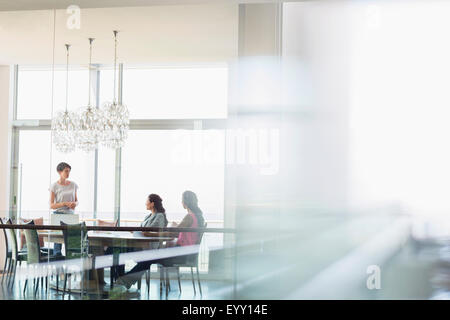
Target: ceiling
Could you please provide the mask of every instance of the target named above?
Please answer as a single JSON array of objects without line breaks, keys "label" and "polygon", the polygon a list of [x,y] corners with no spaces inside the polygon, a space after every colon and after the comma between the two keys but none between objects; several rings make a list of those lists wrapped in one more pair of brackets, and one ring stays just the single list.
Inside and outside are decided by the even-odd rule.
[{"label": "ceiling", "polygon": [[253,3],[259,3],[282,2],[281,0],[0,0],[0,11],[34,10],[57,9],[64,9],[71,5],[77,5],[81,8],[101,8],[124,7],[136,7],[156,5],[175,5],[198,4],[220,4]]},{"label": "ceiling", "polygon": [[65,64],[65,43],[71,44],[71,63],[87,64],[89,51],[88,37],[94,37],[93,63],[109,64],[113,62],[114,47],[113,30],[120,30],[118,40],[119,44],[118,53],[119,62],[132,63],[164,63],[227,61],[237,55],[238,9],[236,4],[219,4],[106,8],[90,8],[80,10],[80,29],[68,28],[67,24],[71,15],[65,9],[55,10],[0,11],[0,42],[2,46],[0,53],[0,65],[12,64],[33,65],[52,64],[53,54],[53,39],[55,43],[55,64]]}]

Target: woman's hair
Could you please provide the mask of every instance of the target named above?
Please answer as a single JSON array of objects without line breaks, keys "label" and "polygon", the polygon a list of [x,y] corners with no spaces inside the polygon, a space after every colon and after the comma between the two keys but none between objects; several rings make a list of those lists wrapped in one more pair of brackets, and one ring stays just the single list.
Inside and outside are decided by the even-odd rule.
[{"label": "woman's hair", "polygon": [[168,222],[165,212],[165,210],[162,204],[162,199],[159,195],[155,194],[150,194],[148,197],[149,202],[153,202],[154,204],[154,206],[157,212],[162,213],[163,213],[165,221],[165,226],[167,226]]},{"label": "woman's hair", "polygon": [[64,170],[65,168],[69,168],[71,171],[71,166],[68,164],[64,162],[62,162],[58,164],[56,169],[58,173],[59,172],[65,171]]},{"label": "woman's hair", "polygon": [[199,207],[198,206],[198,200],[196,194],[193,192],[188,190],[182,193],[182,200],[185,206],[192,211],[195,215],[197,219],[199,228],[204,226],[204,222],[203,213]]}]

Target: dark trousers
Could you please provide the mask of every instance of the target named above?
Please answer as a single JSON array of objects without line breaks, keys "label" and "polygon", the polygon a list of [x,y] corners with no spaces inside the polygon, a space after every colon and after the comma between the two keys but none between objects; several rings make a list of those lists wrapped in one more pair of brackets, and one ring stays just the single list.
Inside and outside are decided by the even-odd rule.
[{"label": "dark trousers", "polygon": [[[115,279],[125,274],[125,265],[113,265],[115,266],[111,266],[111,272],[114,279]],[[105,254],[109,255],[117,253],[123,253],[130,252],[134,251],[133,248],[123,248],[109,247],[105,250]]]},{"label": "dark trousers", "polygon": [[186,260],[186,256],[175,256],[177,257],[173,257],[161,259],[151,260],[147,261],[139,262],[128,272],[125,274],[127,275],[148,270],[151,266],[153,264],[160,264],[164,266],[169,266],[175,264],[183,264]]},{"label": "dark trousers", "polygon": [[58,243],[54,243],[54,247],[53,254],[54,256],[58,256],[62,254],[62,244]]}]

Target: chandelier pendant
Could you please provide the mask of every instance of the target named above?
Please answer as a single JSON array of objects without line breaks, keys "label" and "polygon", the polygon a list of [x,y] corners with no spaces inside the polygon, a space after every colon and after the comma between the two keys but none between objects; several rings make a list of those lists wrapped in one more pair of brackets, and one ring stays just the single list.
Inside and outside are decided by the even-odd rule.
[{"label": "chandelier pendant", "polygon": [[67,53],[66,70],[66,102],[65,111],[58,111],[55,116],[52,120],[51,124],[52,136],[55,147],[59,152],[67,153],[71,152],[75,150],[77,133],[78,123],[78,118],[77,114],[73,112],[68,110],[68,94],[69,56],[70,44],[65,44],[66,49]]},{"label": "chandelier pendant", "polygon": [[113,31],[115,44],[114,63],[114,97],[113,102],[106,102],[103,107],[103,115],[104,119],[103,126],[103,145],[109,148],[115,149],[120,148],[124,145],[124,143],[128,136],[129,124],[129,113],[127,107],[121,103],[117,102],[116,82],[117,64],[117,37],[118,31]]},{"label": "chandelier pendant", "polygon": [[102,110],[96,107],[92,107],[91,102],[91,76],[92,54],[92,44],[94,40],[93,38],[89,38],[90,51],[89,56],[89,65],[88,69],[89,71],[88,94],[88,103],[87,107],[82,107],[80,114],[77,131],[77,139],[76,143],[77,147],[86,152],[92,151],[98,148],[99,143],[103,137],[104,120]]}]

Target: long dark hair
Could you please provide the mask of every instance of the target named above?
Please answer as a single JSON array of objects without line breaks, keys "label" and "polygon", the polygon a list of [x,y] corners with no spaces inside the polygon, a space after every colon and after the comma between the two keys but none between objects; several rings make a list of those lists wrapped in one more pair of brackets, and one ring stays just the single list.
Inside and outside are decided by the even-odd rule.
[{"label": "long dark hair", "polygon": [[197,219],[198,223],[198,227],[200,227],[200,228],[204,226],[204,221],[203,214],[202,210],[198,207],[198,199],[195,193],[191,191],[188,190],[182,193],[182,200],[185,206],[192,211],[195,215]]},{"label": "long dark hair", "polygon": [[155,194],[150,194],[148,197],[149,202],[153,202],[154,204],[154,206],[157,212],[164,214],[165,226],[167,226],[168,222],[165,212],[165,210],[162,204],[162,199],[159,195]]}]

